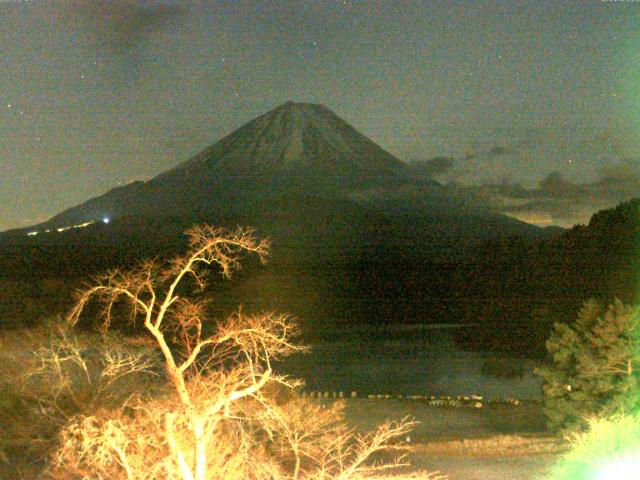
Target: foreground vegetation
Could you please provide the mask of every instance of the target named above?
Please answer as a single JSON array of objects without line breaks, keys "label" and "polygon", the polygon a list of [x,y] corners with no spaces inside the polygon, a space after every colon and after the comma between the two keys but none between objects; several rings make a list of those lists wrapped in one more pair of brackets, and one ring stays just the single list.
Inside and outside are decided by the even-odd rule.
[{"label": "foreground vegetation", "polygon": [[[534,473],[543,471],[555,458],[556,441],[545,433],[541,405],[535,402],[526,402],[516,406],[505,404],[490,404],[480,409],[470,408],[430,407],[427,402],[402,400],[350,399],[343,400],[305,398],[304,402],[312,407],[307,412],[330,410],[339,411],[345,426],[364,435],[386,421],[397,420],[408,416],[419,422],[411,432],[399,439],[411,465],[392,478],[408,475],[418,478],[442,478],[450,472],[452,479],[478,477],[455,474],[467,471],[474,464],[481,468],[485,465],[491,466],[496,456],[504,460],[503,468],[520,465],[521,478],[535,478]],[[0,436],[4,441],[5,461],[0,460],[0,478],[37,479],[59,447],[57,432],[68,422],[42,411],[43,403],[30,402],[28,408],[8,411],[0,419],[0,428],[5,435]],[[24,359],[33,359],[29,368],[39,367],[41,363],[30,353],[44,346],[46,350],[63,339],[55,321],[52,325],[0,334],[0,377],[4,382],[17,377],[18,382],[9,384],[1,395],[4,399],[10,391],[14,398],[23,398],[18,391],[21,374],[27,366]],[[111,332],[105,339],[76,328],[72,332],[81,351],[98,345],[134,352],[151,351],[148,346]],[[111,396],[120,392],[137,391],[136,385],[144,385],[150,397],[153,390],[160,393],[167,380],[157,375],[141,372],[120,380]],[[303,402],[299,396],[279,390],[275,395],[281,405],[288,401]],[[46,392],[49,376],[29,376],[28,381],[40,384],[42,392]],[[112,407],[104,407],[98,402],[85,413],[99,412],[103,415],[111,411]],[[88,397],[93,388],[79,376],[77,385]],[[160,374],[164,369],[159,364],[150,370]],[[427,476],[438,469],[443,474]],[[380,477],[388,477],[380,471]]]},{"label": "foreground vegetation", "polygon": [[[38,353],[37,364],[21,379],[22,397],[31,403],[32,413],[49,426],[49,450],[54,452],[44,471],[49,478],[177,478],[199,480],[218,478],[269,479],[342,479],[359,478],[404,465],[402,457],[380,457],[371,464],[371,456],[394,447],[389,443],[411,430],[411,421],[386,422],[371,433],[362,435],[345,426],[341,416],[343,405],[336,402],[330,409],[296,395],[297,381],[277,374],[271,363],[303,348],[295,343],[296,325],[288,316],[275,314],[245,316],[240,312],[213,326],[206,326],[208,299],[191,300],[187,295],[191,287],[204,287],[209,265],[217,266],[225,277],[240,267],[240,256],[247,251],[265,258],[269,244],[256,240],[251,231],[228,232],[204,226],[189,230],[190,247],[188,253],[166,264],[145,262],[130,270],[113,270],[79,292],[76,305],[69,315],[69,325],[76,325],[94,298],[101,307],[97,312],[103,337],[96,345],[82,340],[65,329],[59,330],[49,346]],[[108,330],[126,312],[128,326],[147,332],[132,345],[113,338]],[[24,443],[35,443],[39,428]],[[15,446],[5,444],[4,451]],[[19,406],[7,404],[9,410]]]},{"label": "foreground vegetation", "polygon": [[594,300],[585,302],[575,322],[556,324],[546,345],[553,362],[537,371],[544,379],[545,410],[550,428],[561,433],[570,440],[571,448],[550,473],[549,480],[602,480],[606,479],[629,480],[637,478],[640,465],[640,418],[639,414],[640,358],[640,308],[617,301],[606,307]]},{"label": "foreground vegetation", "polygon": [[549,427],[552,431],[568,433],[587,430],[591,418],[609,417],[616,414],[635,411],[640,404],[640,311],[637,307],[616,301],[606,307],[592,299],[584,303],[575,321],[571,323],[557,323],[547,343],[550,360],[546,366],[537,369],[537,374],[542,377],[545,406]]},{"label": "foreground vegetation", "polygon": [[[344,402],[318,402],[298,396],[298,382],[276,374],[274,362],[302,349],[295,339],[297,325],[288,316],[238,312],[211,327],[204,321],[217,306],[205,300],[218,290],[203,290],[209,265],[218,266],[225,277],[238,268],[241,254],[251,252],[263,260],[268,248],[248,231],[227,232],[203,228],[190,231],[190,253],[201,252],[194,257],[178,256],[172,263],[142,262],[137,267],[115,270],[82,288],[69,322],[40,325],[38,320],[48,312],[66,310],[73,305],[62,299],[74,284],[66,280],[40,278],[34,284],[20,280],[3,283],[0,314],[3,325],[21,329],[2,333],[0,376],[0,477],[15,478],[79,478],[96,474],[106,478],[153,478],[158,475],[182,478],[218,478],[220,471],[229,477],[262,478],[273,470],[282,478],[343,478],[378,473],[379,464],[366,463],[371,459],[391,465],[403,464],[402,458],[388,457],[380,451],[402,438],[406,447],[408,422],[387,423],[369,435],[350,430],[344,422]],[[563,303],[563,309],[581,295],[595,274],[600,280],[594,292],[608,300],[611,293],[621,291],[628,304],[586,304],[576,323],[556,326],[548,344],[555,361],[546,369],[547,407],[553,429],[567,430],[576,425],[587,431],[576,438],[576,456],[567,455],[566,462],[589,458],[587,444],[600,448],[599,439],[608,438],[607,445],[635,445],[632,438],[606,436],[605,423],[620,433],[636,421],[633,416],[607,416],[635,409],[637,389],[637,353],[631,290],[637,281],[636,260],[628,262],[638,238],[637,200],[594,218],[593,225],[573,230],[555,242],[567,251],[584,242],[595,254],[594,259],[572,257],[557,267],[567,274],[556,279],[565,286],[552,294],[564,296],[573,276],[595,261],[598,269],[587,268],[588,277]],[[537,454],[528,447],[539,444],[517,436],[434,445],[422,451],[465,452],[466,448],[490,452],[492,446]],[[561,313],[550,311],[539,304],[540,323],[517,326],[517,322],[503,332],[531,340],[526,331],[541,334],[551,328],[550,320]],[[527,262],[512,263],[509,254],[502,259],[514,270],[537,275]],[[620,217],[628,227],[616,226],[614,248],[619,255],[608,255],[612,224]],[[484,329],[496,331],[500,325],[484,325],[475,338],[482,341]],[[222,241],[208,251],[206,239],[218,236]],[[490,302],[513,308],[498,294]],[[478,318],[492,317],[490,304],[486,313],[470,312]],[[608,417],[587,424],[585,415]],[[637,447],[619,455],[613,446],[610,453],[623,459]],[[554,478],[581,478],[556,471]],[[372,405],[368,405],[368,418],[388,418],[371,414]],[[553,243],[536,246],[546,253]],[[519,277],[513,281],[521,285],[531,285]],[[546,285],[541,276],[534,284]],[[34,291],[44,302],[34,300]],[[520,305],[525,312],[532,305]],[[597,259],[613,259],[610,264]]]}]

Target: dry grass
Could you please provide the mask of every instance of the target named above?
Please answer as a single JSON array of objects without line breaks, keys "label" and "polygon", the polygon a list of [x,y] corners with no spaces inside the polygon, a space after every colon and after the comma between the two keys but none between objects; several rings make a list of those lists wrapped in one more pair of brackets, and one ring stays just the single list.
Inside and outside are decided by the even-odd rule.
[{"label": "dry grass", "polygon": [[563,452],[568,448],[566,443],[556,437],[536,435],[497,435],[483,438],[441,439],[412,446],[411,450],[414,455],[447,456],[476,457],[500,457],[523,456],[550,454]]},{"label": "dry grass", "polygon": [[48,327],[42,326],[37,328],[23,328],[19,330],[9,330],[0,332],[0,478],[36,478],[44,467],[47,454],[53,447],[53,441],[57,432],[56,425],[43,421],[38,404],[26,391],[23,373],[27,370],[36,366],[36,358],[32,353],[47,344],[49,338]]},{"label": "dry grass", "polygon": [[373,477],[373,480],[405,480],[409,479],[418,480],[448,480],[449,477],[438,472],[429,472],[420,470],[422,471],[418,471],[404,474],[398,474],[385,476],[381,476]]},{"label": "dry grass", "polygon": [[[109,344],[104,338],[77,332],[71,337],[68,333],[66,324],[59,319],[42,320],[38,327],[0,331],[0,478],[38,478],[56,447],[59,431],[75,416],[101,409],[110,404],[120,404],[131,392],[143,388],[148,390],[152,383],[142,378],[150,376],[134,370],[120,361],[130,355],[131,349],[116,335]],[[118,376],[118,371],[126,371],[132,375]]]}]

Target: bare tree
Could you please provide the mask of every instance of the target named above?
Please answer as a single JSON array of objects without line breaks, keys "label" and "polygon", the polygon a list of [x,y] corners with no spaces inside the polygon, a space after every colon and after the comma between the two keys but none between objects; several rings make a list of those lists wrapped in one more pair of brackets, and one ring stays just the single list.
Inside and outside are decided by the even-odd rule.
[{"label": "bare tree", "polygon": [[[291,393],[301,382],[274,373],[273,362],[305,348],[291,340],[298,334],[297,324],[288,316],[272,313],[248,316],[238,312],[216,326],[209,334],[205,332],[208,300],[193,301],[181,294],[191,278],[197,287],[204,288],[209,266],[217,266],[225,278],[239,268],[242,254],[254,253],[264,262],[270,246],[266,240],[258,241],[252,230],[227,231],[204,225],[189,229],[189,251],[164,265],[149,260],[130,270],[113,270],[79,292],[68,320],[75,325],[90,301],[97,300],[102,307],[100,316],[103,331],[107,331],[121,302],[130,306],[129,322],[140,324],[160,350],[172,388],[165,395],[139,396],[117,412],[102,412],[77,418],[61,432],[61,445],[50,473],[57,478],[84,476],[136,479],[177,478],[186,480],[225,479],[341,479],[360,478],[390,467],[404,464],[401,457],[388,462],[367,465],[366,460],[372,455],[389,446],[391,441],[410,430],[412,422],[386,423],[370,435],[358,435],[339,420],[339,405],[329,408]],[[282,391],[290,392],[286,400],[278,399]]]}]

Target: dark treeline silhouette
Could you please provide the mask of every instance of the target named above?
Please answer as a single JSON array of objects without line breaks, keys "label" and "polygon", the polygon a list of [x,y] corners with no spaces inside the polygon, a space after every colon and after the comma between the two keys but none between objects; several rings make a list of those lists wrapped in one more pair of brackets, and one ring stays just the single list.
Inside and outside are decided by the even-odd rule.
[{"label": "dark treeline silhouette", "polygon": [[463,315],[466,320],[479,322],[479,329],[462,337],[463,342],[498,348],[507,345],[515,349],[521,348],[528,350],[534,348],[540,351],[553,323],[557,321],[570,322],[584,301],[589,298],[595,298],[607,303],[617,298],[625,302],[636,302],[640,291],[640,199],[633,199],[616,207],[595,213],[587,226],[578,225],[552,239],[525,242],[520,236],[486,242],[474,257],[469,257],[470,262],[458,268],[456,285],[464,285],[459,294],[467,308]]},{"label": "dark treeline silhouette", "polygon": [[596,214],[587,226],[578,226],[550,238],[497,231],[493,238],[486,235],[489,223],[478,216],[463,222],[400,209],[388,210],[302,196],[296,198],[283,196],[231,207],[227,205],[192,216],[155,219],[133,217],[76,230],[37,236],[28,239],[5,237],[0,246],[0,282],[6,285],[2,310],[3,318],[27,305],[40,305],[36,312],[57,311],[68,304],[60,299],[86,277],[117,266],[128,266],[142,258],[173,255],[187,247],[182,231],[197,222],[229,227],[255,225],[258,235],[272,237],[273,253],[268,266],[250,263],[229,282],[211,281],[219,316],[225,315],[240,304],[248,311],[271,310],[289,312],[299,317],[307,335],[334,333],[343,324],[418,323],[474,323],[475,327],[458,330],[460,343],[469,347],[542,352],[553,321],[572,319],[583,300],[594,297],[606,302],[616,297],[626,302],[634,301],[639,287],[639,199]]}]

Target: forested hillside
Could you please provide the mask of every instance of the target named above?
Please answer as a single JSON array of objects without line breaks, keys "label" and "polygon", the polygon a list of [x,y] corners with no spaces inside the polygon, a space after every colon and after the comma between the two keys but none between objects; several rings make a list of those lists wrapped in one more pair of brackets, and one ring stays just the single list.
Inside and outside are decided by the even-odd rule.
[{"label": "forested hillside", "polygon": [[594,297],[607,303],[616,297],[626,302],[637,301],[640,290],[640,199],[635,199],[594,214],[587,226],[579,225],[551,239],[526,242],[519,237],[487,242],[467,263],[461,264],[456,274],[459,315],[467,321],[478,321],[478,331],[464,337],[464,341],[497,347],[507,345],[519,348],[541,347],[553,322],[571,320],[584,300]]}]

